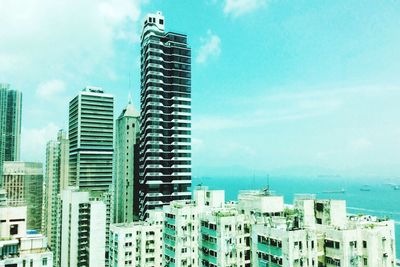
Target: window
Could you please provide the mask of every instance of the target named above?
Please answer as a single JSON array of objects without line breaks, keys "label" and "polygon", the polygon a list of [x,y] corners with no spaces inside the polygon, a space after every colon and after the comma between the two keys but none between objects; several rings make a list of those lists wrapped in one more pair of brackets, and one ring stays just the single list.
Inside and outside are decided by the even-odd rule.
[{"label": "window", "polygon": [[364,265],[368,265],[368,260],[365,256],[363,259],[363,263]]},{"label": "window", "polygon": [[325,240],[325,247],[329,248],[340,249],[340,243],[336,241],[329,240]]},{"label": "window", "polygon": [[47,258],[43,258],[42,261],[42,266],[47,266]]},{"label": "window", "polygon": [[322,212],[324,209],[324,205],[321,203],[316,203],[316,210],[320,212]]},{"label": "window", "polygon": [[339,259],[335,259],[330,257],[326,257],[326,263],[332,265],[336,266],[340,266],[340,261]]},{"label": "window", "polygon": [[18,226],[17,224],[13,224],[11,225],[10,226],[10,235],[14,235],[18,234]]},{"label": "window", "polygon": [[367,248],[367,241],[363,241],[363,248]]},{"label": "window", "polygon": [[162,19],[160,19],[159,22],[162,26],[164,24],[164,20]]}]

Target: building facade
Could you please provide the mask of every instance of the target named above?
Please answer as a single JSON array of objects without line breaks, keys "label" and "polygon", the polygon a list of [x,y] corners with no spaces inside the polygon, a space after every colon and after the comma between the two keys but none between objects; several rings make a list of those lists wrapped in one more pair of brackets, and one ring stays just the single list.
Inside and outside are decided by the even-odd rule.
[{"label": "building facade", "polygon": [[178,267],[189,266],[199,266],[198,260],[199,260],[198,242],[199,230],[198,232],[199,224],[199,214],[201,210],[193,201],[185,200],[177,200],[171,202],[170,205],[164,206],[164,219],[165,221],[164,226],[163,239],[165,244],[164,249],[163,266],[174,266]]},{"label": "building facade", "polygon": [[61,200],[62,212],[61,217],[62,221],[61,232],[61,251],[60,266],[91,266],[95,267],[100,266],[105,266],[106,223],[106,206],[103,201],[96,200],[92,200],[89,192],[85,191],[80,191],[73,189],[67,189],[62,192]]},{"label": "building facade", "polygon": [[3,187],[7,193],[8,204],[11,206],[27,206],[27,229],[40,231],[42,230],[43,192],[43,168],[42,163],[28,162],[4,162],[3,171]]},{"label": "building facade", "polygon": [[60,249],[61,227],[61,197],[60,193],[68,187],[68,173],[69,151],[69,141],[65,131],[60,130],[56,141],[48,141],[46,148],[46,160],[45,183],[45,195],[43,219],[44,219],[44,234],[48,237],[48,242],[54,257],[53,261],[55,266],[60,266]]},{"label": "building facade", "polygon": [[[318,264],[324,266],[339,266],[346,267],[361,266],[392,267],[396,266],[396,254],[394,229],[394,221],[367,215],[348,215],[346,209],[346,203],[342,200],[321,200],[301,197],[295,200],[295,206],[301,216],[299,216],[299,223],[306,225],[314,224],[313,227],[305,227],[305,229],[315,229],[317,236]],[[303,214],[314,214],[314,218],[310,217],[303,216]],[[310,219],[315,223],[305,222],[301,222]],[[311,202],[312,205],[306,204]]]},{"label": "building facade", "polygon": [[40,234],[27,234],[27,206],[21,206],[17,207],[11,206],[0,206],[0,267],[25,267],[29,266],[34,267],[53,267],[53,257],[52,253],[47,246],[47,238]]},{"label": "building facade", "polygon": [[85,87],[69,104],[69,180],[69,184],[83,190],[100,191],[107,191],[112,183],[113,162],[113,121],[114,99],[112,95],[105,93],[103,89],[95,87]]},{"label": "building facade", "polygon": [[172,266],[181,267],[190,266],[194,267],[199,266],[203,266],[200,257],[202,252],[201,248],[203,244],[202,242],[203,236],[200,230],[201,226],[200,216],[207,214],[214,209],[218,209],[224,207],[224,190],[209,190],[205,187],[199,187],[194,193],[193,200],[176,200],[163,207],[164,219],[163,238],[164,242],[163,259],[163,266]]},{"label": "building facade", "polygon": [[134,107],[130,99],[128,104],[116,121],[115,155],[114,153],[115,174],[114,189],[113,193],[114,199],[114,223],[126,223],[131,222],[138,217],[138,198],[139,166],[139,133],[140,129],[139,122],[139,114]]},{"label": "building facade", "polygon": [[[112,225],[111,232],[110,266],[156,266],[175,267],[213,267],[222,266],[269,267],[396,267],[396,254],[394,228],[394,221],[367,215],[347,215],[345,200],[318,200],[312,195],[296,195],[293,204],[285,204],[282,196],[277,196],[268,190],[254,191],[240,191],[237,201],[224,202],[224,191],[200,187],[194,191],[193,200],[175,200],[161,210],[148,211],[150,216],[146,221]],[[160,253],[161,262],[155,258]],[[153,214],[158,214],[156,218]]]},{"label": "building facade", "polygon": [[[0,83],[0,178],[3,170],[3,161],[20,161],[20,147],[21,125],[22,99],[22,93],[18,91],[10,89],[10,85],[8,84]],[[1,187],[1,180],[0,185]]]},{"label": "building facade", "polygon": [[248,219],[244,214],[240,214],[235,208],[230,207],[226,207],[221,209],[217,209],[210,213],[203,214],[200,218],[200,232],[201,238],[199,242],[200,244],[200,266],[208,266],[212,267],[223,266],[240,266],[251,267],[251,252],[250,248],[251,244],[250,239],[250,224]]},{"label": "building facade", "polygon": [[149,216],[146,221],[141,221],[111,225],[110,230],[110,266],[117,267],[131,266],[152,267],[162,267],[163,245],[164,245],[163,236],[163,212],[154,210],[149,212]]},{"label": "building facade", "polygon": [[141,125],[140,154],[140,214],[142,219],[146,217],[146,211],[158,208],[174,200],[190,199],[191,173],[191,50],[187,43],[186,35],[164,31],[165,27],[165,18],[159,13],[147,15],[144,22],[141,40]]},{"label": "building facade", "polygon": [[22,206],[16,207],[4,205],[5,206],[0,206],[0,236],[4,238],[9,238],[26,235],[27,230],[26,226],[26,222],[27,206]]}]

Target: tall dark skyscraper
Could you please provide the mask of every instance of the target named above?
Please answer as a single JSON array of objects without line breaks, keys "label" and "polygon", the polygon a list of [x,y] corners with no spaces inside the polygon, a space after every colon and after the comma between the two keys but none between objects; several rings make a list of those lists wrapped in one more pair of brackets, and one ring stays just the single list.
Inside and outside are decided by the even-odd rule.
[{"label": "tall dark skyscraper", "polygon": [[164,31],[165,25],[165,20],[160,11],[155,14],[148,14],[144,22],[141,40],[141,127],[140,150],[140,214],[141,218],[146,218],[146,211],[160,207],[174,200],[191,198],[190,188],[191,184],[191,50],[187,43],[187,35]]},{"label": "tall dark skyscraper", "polygon": [[9,84],[4,84],[0,83],[0,178],[3,170],[3,161],[19,161],[20,157],[20,147],[21,125],[22,97],[22,93],[15,90],[11,90]]}]

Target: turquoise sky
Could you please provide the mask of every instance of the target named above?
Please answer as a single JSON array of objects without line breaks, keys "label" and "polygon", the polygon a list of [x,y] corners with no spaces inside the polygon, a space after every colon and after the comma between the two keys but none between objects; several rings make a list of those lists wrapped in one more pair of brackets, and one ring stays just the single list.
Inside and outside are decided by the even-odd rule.
[{"label": "turquoise sky", "polygon": [[0,18],[0,82],[7,82],[24,93],[22,156],[24,160],[44,160],[45,141],[54,138],[58,128],[66,128],[67,122],[68,101],[85,85],[100,86],[116,96],[116,113],[120,112],[131,92],[139,108],[139,51],[141,21],[146,13],[160,10],[166,16],[166,29],[187,34],[192,51],[193,175],[210,175],[296,174],[301,175],[334,174],[358,176],[373,175],[400,178],[400,1],[342,1],[218,0],[142,1],[120,0],[60,0],[29,0],[25,1],[3,0],[0,4],[0,10],[7,10]]}]

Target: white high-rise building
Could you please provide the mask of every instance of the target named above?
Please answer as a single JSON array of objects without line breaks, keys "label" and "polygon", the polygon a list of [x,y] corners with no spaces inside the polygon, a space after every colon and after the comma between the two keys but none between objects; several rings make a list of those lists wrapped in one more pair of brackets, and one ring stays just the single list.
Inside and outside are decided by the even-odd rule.
[{"label": "white high-rise building", "polygon": [[[156,266],[177,267],[217,267],[221,266],[264,267],[332,267],[336,266],[353,267],[396,267],[394,221],[370,216],[347,215],[345,201],[337,200],[316,200],[314,195],[296,195],[293,205],[284,204],[283,196],[277,196],[268,190],[258,191],[241,191],[236,202],[224,202],[224,191],[210,190],[199,188],[194,191],[194,200],[176,200],[158,210],[151,211],[149,221],[112,225],[110,264],[114,266]],[[162,264],[154,257],[162,252]]]},{"label": "white high-rise building", "polygon": [[199,241],[200,247],[200,256],[199,260],[202,266],[216,267],[219,266],[251,266],[251,253],[250,248],[251,244],[250,239],[250,226],[249,219],[245,214],[240,214],[236,208],[227,206],[229,207],[215,209],[210,213],[205,213],[200,216],[200,235],[201,237]]},{"label": "white high-rise building", "polygon": [[[305,229],[313,229],[317,232],[318,254],[318,261],[320,265],[327,266],[337,266],[350,267],[357,266],[380,267],[392,267],[396,266],[396,258],[394,222],[391,220],[378,218],[374,216],[362,215],[348,215],[346,211],[346,203],[342,200],[316,200],[312,197],[306,197],[302,196],[295,200],[295,208],[300,216],[298,217],[300,225],[305,225]],[[313,218],[304,214],[315,214]]]},{"label": "white high-rise building", "polygon": [[44,234],[47,236],[49,245],[53,253],[55,267],[60,265],[59,259],[60,257],[61,219],[61,192],[68,187],[68,173],[69,151],[69,142],[65,131],[60,130],[56,141],[48,141],[46,149],[46,160],[45,183],[44,219]]},{"label": "white high-rise building", "polygon": [[140,221],[128,223],[116,224],[111,225],[110,230],[110,259],[109,257],[110,266],[117,267],[131,266],[152,267],[162,267],[163,245],[164,244],[163,237],[163,212],[160,210],[153,210],[149,212],[149,216],[146,221]]},{"label": "white high-rise building", "polygon": [[116,121],[116,135],[115,142],[114,165],[115,165],[114,188],[113,194],[114,198],[114,223],[126,223],[138,218],[138,198],[139,166],[139,133],[140,129],[139,120],[139,114],[136,110],[130,99],[128,104]]},{"label": "white high-rise building", "polygon": [[90,192],[84,191],[79,191],[72,189],[67,189],[62,192],[61,203],[62,201],[62,216],[61,239],[61,266],[91,266],[96,267],[101,266],[105,266],[106,223],[106,206],[103,201],[91,200]]},{"label": "white high-rise building", "polygon": [[159,208],[175,200],[188,200],[192,197],[190,192],[191,180],[191,50],[187,43],[187,35],[164,31],[165,25],[165,19],[160,11],[155,14],[148,14],[145,19],[141,39],[141,118],[140,157],[140,215],[142,219],[146,217],[146,212],[152,209]]},{"label": "white high-rise building", "polygon": [[199,214],[201,210],[196,204],[195,202],[187,200],[178,200],[170,202],[170,204],[164,207],[164,231],[163,235],[164,239],[164,266],[174,266],[178,267],[189,266],[199,266],[198,258],[199,218]]},{"label": "white high-rise building", "polygon": [[252,225],[252,266],[281,266],[298,267],[302,266],[307,267],[314,267],[318,266],[317,236],[316,231],[307,229],[297,229],[287,225],[287,220],[283,217],[277,217],[272,219],[271,220],[271,225],[257,224]]},{"label": "white high-rise building", "polygon": [[202,266],[199,260],[199,249],[202,243],[198,243],[202,238],[200,231],[200,220],[199,216],[203,214],[208,214],[212,209],[221,208],[224,206],[225,198],[223,190],[209,190],[205,187],[198,187],[194,194],[194,200],[190,201],[186,200],[179,200],[173,201],[168,205],[164,206],[164,230],[163,234],[164,246],[164,252],[163,261],[164,266],[174,266],[179,267],[190,266],[194,267],[198,266]]}]

